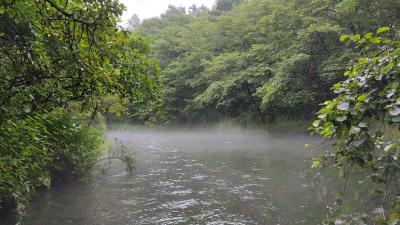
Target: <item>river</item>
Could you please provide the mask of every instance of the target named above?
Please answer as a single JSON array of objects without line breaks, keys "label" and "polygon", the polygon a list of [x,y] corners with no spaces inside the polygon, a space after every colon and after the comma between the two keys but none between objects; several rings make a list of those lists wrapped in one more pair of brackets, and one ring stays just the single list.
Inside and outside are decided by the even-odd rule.
[{"label": "river", "polygon": [[[137,162],[136,168],[130,174],[121,162],[104,162],[93,170],[92,175],[79,181],[59,186],[47,191],[36,194],[28,208],[21,224],[34,225],[109,225],[142,224],[236,224],[288,225],[297,224],[310,225],[319,224],[325,213],[325,203],[319,200],[318,191],[312,184],[312,177],[306,174],[310,164],[306,162],[311,150],[324,148],[319,139],[312,139],[303,134],[285,133],[270,134],[262,131],[248,131],[221,129],[198,130],[146,130],[110,131],[107,135],[111,143],[116,139],[125,144],[135,155]],[[304,148],[305,143],[310,144],[310,148]]]}]

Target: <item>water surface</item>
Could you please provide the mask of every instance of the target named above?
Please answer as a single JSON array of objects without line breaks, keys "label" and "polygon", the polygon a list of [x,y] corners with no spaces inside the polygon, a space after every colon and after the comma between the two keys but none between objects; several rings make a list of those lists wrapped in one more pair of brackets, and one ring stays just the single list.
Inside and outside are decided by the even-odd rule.
[{"label": "water surface", "polygon": [[160,131],[136,130],[134,131],[111,131],[107,134],[111,143],[116,137],[126,144],[134,153],[137,159],[137,167],[132,174],[128,173],[121,162],[104,163],[94,170],[92,176],[83,180],[58,187],[35,196],[28,209],[28,214],[23,220],[23,224],[36,225],[113,225],[136,224],[245,224],[284,225],[301,224],[306,225],[319,224],[325,212],[324,203],[318,202],[317,192],[311,184],[311,178],[304,175],[308,166],[305,162],[309,155],[309,150],[304,148],[304,143],[310,143],[313,149],[322,147],[318,140],[312,140],[301,134],[269,134],[265,132],[246,132],[238,130],[170,130]]}]

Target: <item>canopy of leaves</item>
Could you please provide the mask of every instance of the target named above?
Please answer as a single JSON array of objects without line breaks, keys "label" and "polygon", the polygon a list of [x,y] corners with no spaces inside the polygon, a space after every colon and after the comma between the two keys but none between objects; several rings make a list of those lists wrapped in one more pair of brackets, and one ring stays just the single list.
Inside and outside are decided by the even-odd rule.
[{"label": "canopy of leaves", "polygon": [[272,121],[279,117],[292,118],[309,118],[318,108],[318,103],[333,97],[328,88],[341,79],[342,70],[350,65],[352,59],[359,54],[357,50],[346,48],[338,41],[341,33],[365,33],[380,26],[398,23],[399,19],[400,3],[396,0],[348,0],[344,1],[322,0],[291,0],[287,1],[255,0],[248,1],[225,0],[217,2],[214,8],[210,10],[203,8],[194,15],[181,8],[172,7],[159,18],[145,20],[135,31],[145,35],[152,40],[152,55],[160,65],[165,88],[163,110],[165,122],[203,122],[235,118],[241,121]]},{"label": "canopy of leaves", "polygon": [[63,106],[72,101],[78,101],[90,106],[93,99],[108,95],[116,95],[134,101],[155,98],[159,85],[158,68],[147,56],[149,50],[143,39],[118,30],[116,25],[118,18],[122,13],[123,6],[116,1],[46,0],[31,1],[13,0],[4,0],[0,4],[0,122],[15,116],[21,117],[32,113]]}]

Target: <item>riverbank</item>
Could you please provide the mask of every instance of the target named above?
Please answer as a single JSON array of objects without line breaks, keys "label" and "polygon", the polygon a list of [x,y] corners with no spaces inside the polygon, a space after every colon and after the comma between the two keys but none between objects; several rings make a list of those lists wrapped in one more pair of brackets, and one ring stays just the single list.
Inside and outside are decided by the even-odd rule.
[{"label": "riverbank", "polygon": [[48,188],[55,183],[74,179],[84,174],[98,158],[103,151],[105,146],[103,135],[103,131],[97,127],[90,127],[84,124],[78,124],[72,116],[62,111],[55,111],[51,113],[40,115],[34,115],[24,119],[5,122],[0,127],[0,172],[1,176],[0,183],[0,209],[3,215],[14,213],[20,214],[24,212],[25,205],[29,202],[31,195],[38,190]]}]

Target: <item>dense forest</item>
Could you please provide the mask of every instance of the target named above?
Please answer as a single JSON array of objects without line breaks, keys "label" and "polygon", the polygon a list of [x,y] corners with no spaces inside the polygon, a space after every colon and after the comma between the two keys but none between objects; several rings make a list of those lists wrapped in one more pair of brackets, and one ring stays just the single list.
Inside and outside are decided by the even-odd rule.
[{"label": "dense forest", "polygon": [[[107,146],[104,136],[106,126],[115,122],[166,125],[198,125],[229,121],[242,127],[257,125],[264,127],[284,121],[314,121],[310,126],[309,131],[335,141],[334,151],[312,158],[310,164],[314,169],[335,168],[344,180],[344,186],[331,206],[324,224],[397,224],[400,220],[400,190],[398,182],[400,148],[398,137],[398,124],[400,120],[400,43],[399,38],[400,0],[217,0],[212,9],[194,5],[189,8],[170,6],[161,16],[141,21],[135,14],[125,29],[119,25],[124,6],[117,1],[83,0],[2,0],[0,4],[0,216],[11,211],[23,212],[33,192],[82,176],[94,165]],[[344,203],[348,181],[353,172],[364,175],[368,189],[362,202],[367,207],[378,205],[382,213],[358,212],[351,214],[340,209],[352,207]]]},{"label": "dense forest", "polygon": [[279,1],[255,0],[250,1],[230,0],[219,0],[212,10],[203,7],[193,6],[188,9],[171,6],[160,18],[147,19],[134,29],[135,33],[142,34],[151,41],[152,55],[161,67],[161,74],[164,86],[164,94],[160,120],[170,123],[202,123],[233,119],[240,125],[266,123],[280,120],[311,119],[319,107],[319,103],[333,97],[330,87],[343,78],[343,72],[359,54],[358,50],[341,43],[338,38],[343,34],[363,34],[375,30],[381,26],[396,26],[399,21],[400,2],[395,0],[370,1],[358,0],[333,1],[329,0],[299,0]]}]

